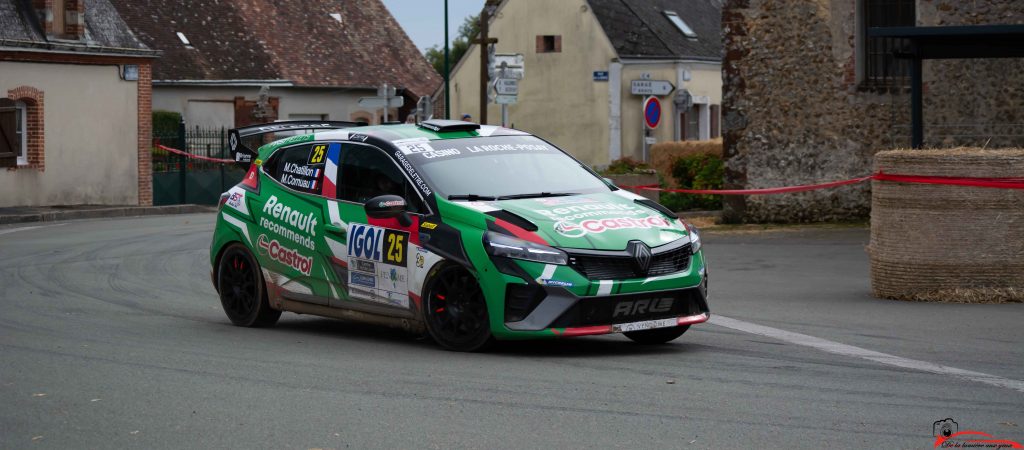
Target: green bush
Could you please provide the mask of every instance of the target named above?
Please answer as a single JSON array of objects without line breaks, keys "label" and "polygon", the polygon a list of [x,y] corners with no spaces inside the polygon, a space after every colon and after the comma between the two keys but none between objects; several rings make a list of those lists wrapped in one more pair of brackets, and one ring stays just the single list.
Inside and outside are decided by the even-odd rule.
[{"label": "green bush", "polygon": [[176,137],[179,132],[179,127],[182,117],[180,113],[168,111],[161,111],[157,110],[152,112],[152,130],[153,136],[166,138],[172,136]]},{"label": "green bush", "polygon": [[[721,158],[716,155],[708,153],[699,153],[678,158],[672,165],[672,175],[681,189],[721,189],[723,185],[724,171],[724,164]],[[715,195],[701,195],[661,192],[659,202],[674,211],[697,210],[716,210],[722,208],[721,196]]]},{"label": "green bush", "polygon": [[608,167],[600,172],[603,175],[643,174],[653,174],[655,170],[645,163],[637,161],[629,157],[624,157],[611,162]]}]

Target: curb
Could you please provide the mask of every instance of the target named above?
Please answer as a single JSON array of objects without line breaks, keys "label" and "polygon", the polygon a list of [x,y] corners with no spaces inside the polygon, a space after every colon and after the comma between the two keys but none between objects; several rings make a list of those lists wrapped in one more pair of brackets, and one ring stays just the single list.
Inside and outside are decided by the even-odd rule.
[{"label": "curb", "polygon": [[13,215],[0,215],[0,225],[36,222],[45,222],[86,219],[124,217],[200,213],[216,212],[215,206],[187,204],[185,205],[176,205],[141,207],[121,207],[97,209],[52,211],[37,213]]}]

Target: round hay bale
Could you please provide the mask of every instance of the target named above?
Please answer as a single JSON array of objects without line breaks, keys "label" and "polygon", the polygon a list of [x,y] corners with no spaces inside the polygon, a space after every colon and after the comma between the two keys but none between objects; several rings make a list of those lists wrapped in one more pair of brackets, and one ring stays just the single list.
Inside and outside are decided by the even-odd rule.
[{"label": "round hay bale", "polygon": [[[1024,190],[872,181],[871,237],[868,251],[870,258],[872,291],[876,297],[903,300],[979,303],[1024,301]],[[991,150],[972,148],[937,150],[899,150],[879,152],[875,158],[875,169],[893,174],[964,177],[1024,177],[1024,149]]]}]

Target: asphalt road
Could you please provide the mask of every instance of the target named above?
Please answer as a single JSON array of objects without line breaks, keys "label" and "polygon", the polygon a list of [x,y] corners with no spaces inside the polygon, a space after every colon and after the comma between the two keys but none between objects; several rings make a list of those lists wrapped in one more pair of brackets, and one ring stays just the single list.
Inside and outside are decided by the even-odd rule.
[{"label": "asphalt road", "polygon": [[488,354],[454,354],[403,332],[286,313],[271,330],[231,327],[210,284],[207,254],[214,215],[206,214],[91,221],[0,228],[0,448],[595,448],[932,448],[932,422],[951,416],[964,429],[1024,442],[1024,305],[968,305],[905,303],[870,298],[864,229],[791,231],[756,234],[706,234],[705,243],[711,266],[711,308],[716,322],[695,326],[677,342],[657,347],[640,347],[617,335],[556,341],[505,344]]}]

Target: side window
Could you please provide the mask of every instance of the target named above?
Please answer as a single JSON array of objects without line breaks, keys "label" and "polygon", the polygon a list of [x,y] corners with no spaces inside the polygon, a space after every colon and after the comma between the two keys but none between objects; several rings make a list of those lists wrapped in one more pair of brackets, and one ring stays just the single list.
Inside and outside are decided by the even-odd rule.
[{"label": "side window", "polygon": [[359,203],[364,203],[373,198],[380,195],[397,195],[407,199],[409,212],[421,212],[425,210],[416,191],[408,181],[393,160],[382,151],[373,147],[347,144],[342,147],[341,163],[338,171],[337,194],[338,199]]},{"label": "side window", "polygon": [[265,171],[282,184],[294,190],[305,193],[319,195],[321,194],[325,163],[328,144],[317,143],[315,144],[306,144],[283,149],[275,153],[265,166]]}]

